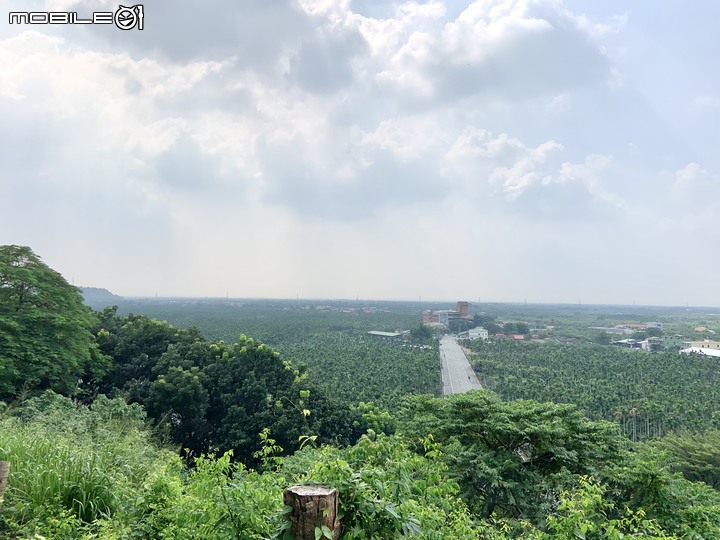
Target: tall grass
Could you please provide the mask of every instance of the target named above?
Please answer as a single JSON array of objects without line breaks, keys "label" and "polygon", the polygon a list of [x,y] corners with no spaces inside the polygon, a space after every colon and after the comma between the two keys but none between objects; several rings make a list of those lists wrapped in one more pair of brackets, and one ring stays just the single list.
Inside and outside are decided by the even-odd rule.
[{"label": "tall grass", "polygon": [[84,521],[89,522],[112,512],[115,503],[111,477],[103,469],[105,465],[93,448],[67,440],[49,440],[35,429],[20,426],[15,422],[3,422],[0,446],[4,459],[12,463],[8,503],[24,502],[20,507],[26,509],[47,505],[51,501],[58,503]]},{"label": "tall grass", "polygon": [[398,438],[363,439],[354,447],[342,450],[330,447],[305,450],[295,457],[278,460],[277,469],[258,473],[232,461],[230,454],[197,458],[192,470],[185,469],[177,455],[154,446],[144,425],[142,409],[102,397],[89,409],[50,392],[0,415],[0,459],[12,462],[9,488],[0,507],[0,538],[43,540],[209,540],[268,539],[284,527],[282,489],[297,482],[324,483],[339,488],[348,536],[396,539],[417,533],[419,539],[476,538],[467,510],[456,496],[457,487],[444,476],[441,463],[412,453]]},{"label": "tall grass", "polygon": [[0,508],[0,538],[114,540],[130,538],[154,540],[269,538],[282,521],[282,478],[274,474],[258,474],[230,461],[229,453],[217,459],[200,457],[192,470],[185,469],[176,453],[161,449],[153,443],[144,422],[144,412],[140,407],[101,396],[90,409],[49,392],[0,415],[0,459],[12,462],[8,491]]},{"label": "tall grass", "polygon": [[54,537],[77,537],[98,520],[108,518],[134,497],[137,486],[169,455],[149,443],[149,434],[144,426],[142,410],[135,406],[129,406],[121,400],[112,400],[102,397],[89,409],[48,391],[43,396],[28,401],[13,411],[5,412],[0,421],[0,459],[12,462],[9,485],[0,513],[0,535],[50,534]]}]

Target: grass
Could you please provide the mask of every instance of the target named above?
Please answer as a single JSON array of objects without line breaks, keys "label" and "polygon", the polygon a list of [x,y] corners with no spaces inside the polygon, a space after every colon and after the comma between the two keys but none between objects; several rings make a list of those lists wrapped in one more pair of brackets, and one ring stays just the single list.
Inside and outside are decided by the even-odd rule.
[{"label": "grass", "polygon": [[23,537],[27,534],[49,534],[53,537],[80,537],[81,532],[100,520],[109,518],[122,506],[132,499],[139,482],[147,476],[160,460],[168,458],[169,453],[158,449],[150,441],[150,434],[144,426],[142,411],[119,400],[100,399],[92,410],[55,394],[48,393],[28,401],[14,411],[6,411],[0,419],[0,460],[11,461],[11,471],[0,517],[0,535]]}]

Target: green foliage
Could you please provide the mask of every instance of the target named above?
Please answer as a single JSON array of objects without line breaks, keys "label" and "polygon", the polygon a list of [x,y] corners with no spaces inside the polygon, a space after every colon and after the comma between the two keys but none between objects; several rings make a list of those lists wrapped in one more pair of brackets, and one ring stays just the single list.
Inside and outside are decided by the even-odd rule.
[{"label": "green foliage", "polygon": [[[259,435],[261,443],[261,448],[257,451],[253,453],[253,457],[260,460],[264,469],[269,470],[272,466],[277,467],[281,460],[279,456],[283,453],[283,448],[276,444],[276,440],[270,437],[270,430],[266,428],[261,431]],[[299,439],[303,439],[303,435]]]},{"label": "green foliage", "polygon": [[458,486],[447,478],[447,469],[429,440],[426,455],[415,454],[397,437],[378,436],[375,440],[363,436],[355,446],[342,450],[330,447],[306,450],[284,460],[283,471],[291,482],[321,484],[337,488],[339,492],[340,514],[343,524],[343,538],[389,539],[411,536],[423,539],[476,539],[477,533],[466,507],[458,497]]},{"label": "green foliage", "polygon": [[[112,358],[112,367],[102,380],[99,389],[105,393],[121,391],[132,401],[145,402],[150,392],[150,383],[161,373],[175,365],[187,369],[197,366],[202,366],[207,355],[202,345],[204,338],[196,328],[178,329],[169,324],[142,316],[131,315],[123,318],[116,316],[117,308],[107,308],[98,314],[99,323],[94,330],[101,350],[106,355]],[[195,344],[200,344],[199,348],[191,348]],[[161,358],[167,354],[162,363]]]},{"label": "green foliage", "polygon": [[[548,516],[547,521],[549,533],[543,534],[542,538],[565,540],[607,540],[644,539],[666,539],[677,538],[667,534],[655,521],[647,519],[643,510],[634,512],[626,508],[619,513],[613,504],[605,498],[606,488],[589,477],[581,477],[577,488],[571,491],[566,491],[561,494],[556,514]],[[613,518],[608,516],[620,513],[621,517]]]},{"label": "green foliage", "polygon": [[601,345],[609,345],[612,341],[610,336],[607,332],[603,331],[602,331],[597,334],[593,341],[598,344]]},{"label": "green foliage", "polygon": [[[77,292],[26,248],[0,247],[0,398],[12,398],[24,389],[53,388],[86,400],[90,407],[49,392],[21,403],[0,404],[0,458],[14,463],[0,517],[0,537],[75,539],[266,538],[286,532],[281,490],[294,483],[322,483],[339,489],[344,538],[480,538],[497,540],[567,538],[720,538],[720,495],[717,491],[720,436],[711,429],[701,439],[687,433],[719,425],[716,361],[584,345],[576,348],[522,343],[475,343],[476,367],[485,383],[508,397],[575,402],[595,418],[612,419],[634,440],[662,435],[671,429],[681,434],[650,444],[632,445],[609,423],[588,420],[575,406],[524,400],[504,402],[488,391],[437,399],[430,396],[440,390],[437,346],[428,346],[428,329],[417,325],[419,310],[407,305],[396,313],[380,310],[310,310],[287,306],[200,306],[201,321],[218,323],[213,332],[231,332],[229,342],[244,329],[277,344],[278,351],[243,335],[237,343],[208,342],[196,328],[184,330],[141,314],[118,317],[114,307],[93,316],[76,302]],[[191,454],[189,470],[174,453],[160,450],[150,440],[145,413],[156,427]],[[366,339],[368,329],[411,328],[411,343],[388,343]],[[579,319],[549,322],[579,333],[587,315],[578,307]],[[506,307],[501,319],[538,321]],[[531,324],[507,322],[505,332],[526,333]],[[491,332],[501,313],[475,319]],[[329,531],[317,528],[317,538],[329,537]],[[129,399],[108,399],[98,391]],[[400,421],[387,411],[402,411]]]},{"label": "green foliage", "polygon": [[385,342],[367,339],[367,331],[385,329],[414,329],[424,338],[428,330],[417,323],[423,308],[418,305],[398,303],[381,303],[369,306],[330,305],[319,309],[293,301],[261,302],[197,302],[192,305],[148,302],[120,306],[126,311],[132,309],[180,326],[196,325],[209,338],[233,343],[240,334],[250,335],[271,347],[318,383],[327,396],[343,404],[372,401],[391,410],[404,394],[440,393],[441,385],[437,345],[432,341],[408,343]]},{"label": "green foliage", "polygon": [[282,349],[283,355],[298,364],[302,362],[308,366],[308,373],[321,383],[323,388],[329,395],[346,402],[371,401],[392,411],[401,397],[410,394],[431,394],[438,395],[441,387],[440,364],[437,343],[431,347],[359,338],[338,334],[327,334],[308,339],[296,345],[285,345]]},{"label": "green foliage", "polygon": [[416,440],[428,434],[442,444],[451,476],[460,486],[462,495],[475,514],[485,517],[495,514],[502,517],[525,518],[540,522],[552,507],[556,494],[563,489],[571,475],[591,473],[618,458],[622,442],[613,426],[607,423],[589,422],[574,406],[526,401],[504,402],[489,392],[481,391],[449,396],[444,399],[421,397],[409,402],[402,428],[404,433]]},{"label": "green foliage", "polygon": [[106,369],[105,359],[94,350],[93,337],[89,330],[94,321],[91,313],[83,304],[79,289],[68,284],[61,275],[48,267],[26,246],[0,246],[0,399],[15,398],[21,390],[36,390],[51,389],[66,393],[76,393],[78,380],[84,376],[98,376]]},{"label": "green foliage", "polygon": [[665,464],[665,456],[650,446],[635,446],[636,451],[626,455],[623,460],[603,470],[598,477],[607,489],[605,498],[617,508],[625,508],[634,513],[641,514],[656,522],[667,532],[683,538],[720,538],[720,493],[699,482],[691,482],[676,473],[672,473]]},{"label": "green foliage", "polygon": [[374,304],[340,303],[328,302],[328,306],[312,306],[300,301],[234,301],[220,302],[213,300],[199,300],[189,305],[186,301],[176,303],[147,301],[135,302],[125,302],[120,305],[121,313],[142,313],[152,318],[168,321],[178,327],[197,326],[210,340],[234,341],[240,333],[251,336],[283,353],[285,344],[298,344],[309,338],[327,335],[343,335],[360,338],[365,336],[369,330],[381,330],[408,329],[417,325],[423,306],[393,302],[379,302]]},{"label": "green foliage", "polygon": [[[283,358],[291,360],[295,366],[289,364],[268,347],[244,336],[236,346],[218,342],[207,343],[197,329],[182,330],[142,315],[117,316],[117,310],[110,307],[99,314],[100,323],[95,331],[103,353],[113,358],[113,368],[103,380],[98,390],[109,393],[115,392],[145,406],[149,415],[174,441],[195,454],[233,449],[235,457],[249,463],[256,463],[252,456],[260,447],[257,434],[269,427],[280,446],[289,451],[297,449],[299,436],[317,435],[319,443],[350,444],[366,431],[366,420],[376,421],[376,432],[393,432],[392,420],[380,417],[363,419],[348,404],[357,401],[374,402],[385,408],[396,407],[401,397],[409,393],[438,393],[441,385],[437,346],[369,341],[361,323],[368,316],[368,326],[381,317],[385,321],[388,314],[353,314],[347,325],[339,324],[351,316],[347,313],[318,311],[272,312],[273,316],[289,322],[289,328],[277,329],[276,340],[282,344]],[[302,332],[293,333],[296,319],[314,324]],[[275,329],[277,321],[263,314],[262,322]],[[420,337],[427,333],[427,328],[419,326]]]},{"label": "green foliage", "polygon": [[221,458],[201,457],[196,460],[195,466],[184,483],[182,493],[175,493],[173,499],[162,506],[161,512],[152,519],[162,524],[162,529],[156,528],[157,535],[151,538],[168,539],[206,540],[240,538],[254,539],[267,538],[282,525],[282,492],[281,477],[269,473],[259,474],[245,469],[241,464],[231,461],[231,453],[226,453]]},{"label": "green foliage", "polygon": [[649,337],[660,337],[664,335],[664,334],[663,330],[657,327],[649,327],[645,329],[645,334]]},{"label": "green foliage", "polygon": [[260,463],[254,456],[262,447],[257,435],[265,429],[271,430],[278,440],[278,445],[290,452],[298,448],[300,435],[317,436],[320,442],[352,443],[364,430],[364,423],[347,406],[327,396],[301,372],[266,345],[242,335],[238,343],[230,345],[220,342],[207,343],[197,329],[178,329],[167,323],[140,316],[117,317],[115,308],[108,308],[99,314],[99,324],[96,331],[102,352],[113,359],[113,367],[102,381],[99,389],[110,393],[114,392],[145,407],[151,419],[177,444],[194,456],[210,452],[233,451],[235,458],[250,464]]},{"label": "green foliage", "polygon": [[0,536],[25,535],[32,537],[36,534],[54,538],[77,538],[93,529],[94,523],[118,512],[133,493],[133,486],[145,478],[160,460],[172,460],[171,455],[159,451],[149,443],[148,434],[144,427],[142,411],[136,406],[129,406],[121,400],[109,400],[101,395],[90,410],[50,391],[13,409],[14,415],[0,419],[0,459],[11,461],[11,473],[0,519]]},{"label": "green foliage", "polygon": [[[285,526],[281,490],[296,483],[318,483],[339,489],[343,537],[387,539],[411,536],[430,539],[587,538],[720,538],[720,494],[704,484],[691,482],[663,466],[666,457],[647,445],[632,453],[623,449],[627,443],[604,424],[586,421],[573,407],[529,402],[504,403],[486,391],[444,398],[416,397],[408,402],[403,436],[365,435],[353,447],[307,446],[291,457],[280,457],[278,445],[267,429],[260,432],[261,449],[257,458],[266,468],[262,474],[249,470],[227,452],[220,457],[198,456],[191,470],[184,469],[176,456],[157,449],[149,440],[141,407],[99,396],[90,409],[50,392],[9,409],[0,420],[0,458],[14,464],[0,519],[0,537],[77,539],[217,539],[282,537]],[[311,398],[305,391],[299,399]]]},{"label": "green foliage", "polygon": [[413,343],[430,344],[432,341],[434,334],[433,330],[429,326],[422,324],[413,327],[410,331],[410,338]]},{"label": "green foliage", "polygon": [[473,322],[473,326],[478,327],[482,327],[488,330],[489,335],[494,335],[503,332],[503,328],[499,322],[493,316],[487,315],[475,314]]},{"label": "green foliage", "polygon": [[449,331],[457,333],[463,332],[473,327],[472,321],[467,320],[463,319],[453,319],[448,322]]},{"label": "green foliage", "polygon": [[272,432],[279,446],[291,451],[297,448],[300,436],[318,434],[325,438],[324,422],[331,422],[338,436],[352,428],[349,417],[333,416],[331,410],[320,416],[314,404],[321,409],[327,405],[308,388],[300,372],[267,346],[241,335],[240,343],[233,345],[213,344],[213,357],[204,370],[209,398],[209,405],[206,417],[208,432],[207,441],[222,452],[232,449],[236,456],[247,463],[257,463],[252,456],[263,447],[257,435],[267,428]]},{"label": "green foliage", "polygon": [[396,429],[396,418],[390,414],[387,410],[377,406],[371,402],[361,402],[357,405],[351,406],[352,409],[360,413],[362,419],[367,426],[369,432],[377,434],[383,434],[390,435],[395,433]]},{"label": "green foliage", "polygon": [[483,384],[506,399],[530,399],[575,404],[594,419],[603,419],[616,422],[624,434],[634,441],[660,437],[670,432],[694,432],[720,427],[720,375],[716,359],[697,355],[683,355],[673,352],[654,352],[590,345],[567,346],[554,343],[475,342],[469,345],[476,355],[470,358]]},{"label": "green foliage", "polygon": [[659,450],[664,451],[667,456],[666,461],[671,470],[679,472],[689,480],[703,482],[719,491],[720,487],[720,430],[711,430],[697,434],[690,434],[686,433],[681,435],[671,434],[661,439],[647,443]]},{"label": "green foliage", "polygon": [[71,539],[86,538],[113,539],[128,538],[159,539],[204,539],[267,538],[280,527],[282,520],[282,477],[268,473],[259,475],[230,460],[231,452],[218,459],[198,457],[192,472],[184,470],[179,459],[172,453],[160,450],[150,442],[140,407],[100,396],[90,409],[51,392],[19,405],[12,415],[0,419],[0,458],[12,463],[9,485],[0,513],[0,537]]},{"label": "green foliage", "polygon": [[12,472],[0,519],[0,537],[71,539],[204,539],[267,538],[284,530],[282,491],[293,482],[323,482],[339,488],[346,538],[395,538],[411,535],[429,539],[478,537],[466,508],[457,498],[457,486],[446,478],[444,466],[430,440],[427,444],[427,457],[413,453],[396,437],[363,438],[357,446],[342,450],[332,447],[306,448],[292,458],[276,459],[276,445],[265,431],[266,454],[280,472],[254,473],[232,458],[230,451],[219,457],[199,456],[190,472],[182,468],[178,458],[155,448],[148,440],[138,405],[127,406],[120,400],[98,399],[92,409],[53,394],[46,394],[15,409],[18,415],[0,419],[0,458],[13,462]]},{"label": "green foliage", "polygon": [[207,343],[197,329],[178,329],[167,323],[150,319],[144,316],[116,317],[116,308],[108,308],[98,314],[99,322],[95,331],[101,351],[112,359],[112,367],[100,382],[97,390],[110,394],[121,395],[129,401],[142,404],[156,424],[164,429],[174,442],[198,454],[204,450],[208,429],[205,416],[209,406],[209,399],[203,368],[210,359],[212,352]]},{"label": "green foliage", "polygon": [[504,322],[502,325],[502,331],[506,334],[520,334],[524,335],[528,334],[530,329],[528,324],[523,322]]},{"label": "green foliage", "polygon": [[145,402],[149,415],[167,427],[172,440],[181,444],[184,448],[197,449],[202,443],[207,434],[209,427],[206,422],[206,415],[209,405],[209,397],[204,373],[198,366],[187,369],[177,366],[170,366],[165,374],[161,374],[150,384],[149,393]]},{"label": "green foliage", "polygon": [[610,423],[588,421],[574,406],[526,401],[503,402],[489,392],[470,392],[441,400],[423,397],[410,400],[401,427],[406,437],[418,442],[424,434],[430,434],[437,443],[450,478],[458,483],[461,495],[475,515],[487,520],[484,531],[490,529],[489,537],[499,532],[508,536],[539,539],[552,538],[720,538],[720,494],[704,484],[686,480],[663,465],[668,459],[650,446],[637,447],[622,438]]}]

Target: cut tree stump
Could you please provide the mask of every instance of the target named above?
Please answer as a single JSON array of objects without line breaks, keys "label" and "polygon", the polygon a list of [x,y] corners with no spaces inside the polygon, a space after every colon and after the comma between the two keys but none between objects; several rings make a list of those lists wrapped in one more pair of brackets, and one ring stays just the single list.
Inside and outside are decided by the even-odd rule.
[{"label": "cut tree stump", "polygon": [[0,499],[2,499],[6,490],[8,478],[10,470],[10,461],[0,461]]},{"label": "cut tree stump", "polygon": [[283,496],[284,504],[294,509],[287,517],[291,522],[291,531],[295,540],[316,540],[315,532],[318,528],[322,531],[324,526],[331,534],[333,539],[337,539],[340,534],[340,525],[337,517],[338,509],[338,493],[337,489],[320,486],[295,486],[285,490]]}]

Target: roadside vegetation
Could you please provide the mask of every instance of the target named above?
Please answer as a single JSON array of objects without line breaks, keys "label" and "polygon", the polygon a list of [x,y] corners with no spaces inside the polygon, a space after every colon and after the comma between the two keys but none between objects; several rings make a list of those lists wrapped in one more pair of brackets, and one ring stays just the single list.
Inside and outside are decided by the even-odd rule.
[{"label": "roadside vegetation", "polygon": [[717,358],[698,355],[682,355],[675,352],[650,352],[633,349],[585,344],[570,346],[554,343],[529,343],[496,340],[486,342],[476,341],[468,345],[472,351],[471,362],[483,384],[506,399],[530,399],[578,405],[590,418],[616,422],[622,433],[634,441],[658,438],[670,433],[695,433],[720,428],[720,366]]},{"label": "roadside vegetation", "polygon": [[[219,539],[288,537],[282,491],[293,484],[322,483],[339,489],[342,538],[536,539],[720,538],[719,437],[715,424],[710,366],[696,365],[680,376],[670,354],[646,353],[658,367],[611,348],[538,346],[521,342],[476,346],[476,370],[496,389],[438,398],[437,352],[427,332],[402,309],[394,323],[392,312],[280,311],[285,322],[306,316],[307,330],[297,323],[287,332],[269,316],[265,333],[278,344],[271,346],[245,332],[259,321],[227,324],[236,337],[224,340],[192,325],[160,321],[146,314],[121,314],[114,308],[92,311],[82,305],[79,291],[46,266],[29,248],[0,245],[0,460],[11,462],[10,484],[0,505],[0,537],[31,539]],[[369,341],[369,330],[413,329],[405,342]],[[640,429],[650,403],[658,404],[663,433]],[[636,407],[630,432],[612,413]]]}]

